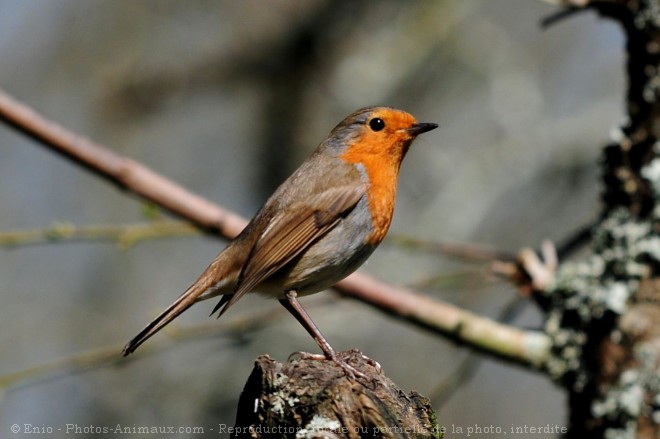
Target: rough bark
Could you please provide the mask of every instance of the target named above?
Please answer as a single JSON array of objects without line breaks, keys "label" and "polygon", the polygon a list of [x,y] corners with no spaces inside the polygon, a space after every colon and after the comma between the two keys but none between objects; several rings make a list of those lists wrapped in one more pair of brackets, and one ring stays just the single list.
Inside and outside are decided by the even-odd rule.
[{"label": "rough bark", "polygon": [[592,255],[581,261],[562,264],[553,280],[534,294],[536,301],[547,313],[545,331],[553,340],[553,357],[547,361],[545,369],[569,391],[570,427],[568,438],[630,438],[647,439],[660,437],[660,283],[660,97],[660,3],[656,0],[568,0],[563,3],[574,8],[590,8],[622,25],[626,38],[628,88],[627,95],[628,120],[614,135],[611,143],[604,148],[602,160],[604,211],[592,235]]},{"label": "rough bark", "polygon": [[359,352],[351,350],[348,362],[368,377],[350,380],[342,370],[330,361],[299,358],[281,364],[266,356],[259,357],[240,397],[235,429],[231,437],[270,438],[286,437],[315,438],[436,438],[440,436],[440,430],[435,421],[435,416],[428,400],[415,392],[406,393],[399,388]]}]

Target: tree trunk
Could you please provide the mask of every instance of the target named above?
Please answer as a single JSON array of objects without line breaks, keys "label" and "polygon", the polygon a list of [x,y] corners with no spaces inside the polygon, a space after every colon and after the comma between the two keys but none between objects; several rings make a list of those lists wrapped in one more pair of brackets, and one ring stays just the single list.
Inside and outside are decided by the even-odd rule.
[{"label": "tree trunk", "polygon": [[660,6],[656,0],[564,0],[564,5],[590,8],[622,25],[626,37],[628,89],[627,96],[628,121],[613,135],[612,143],[604,147],[602,160],[604,189],[603,194],[604,208],[601,219],[592,234],[592,255],[585,260],[562,264],[552,283],[533,296],[547,313],[546,331],[553,339],[553,359],[547,362],[546,369],[569,390],[570,428],[568,438],[632,438],[645,439],[660,438],[660,145],[660,64]]},{"label": "tree trunk", "polygon": [[381,372],[379,368],[356,351],[351,351],[348,362],[368,377],[350,380],[342,370],[329,360],[295,359],[282,364],[275,361],[268,356],[259,357],[240,397],[235,429],[231,437],[272,438],[344,438],[357,439],[365,437],[374,438],[437,438],[441,436],[440,430],[435,421],[435,415],[428,400],[415,392],[405,393]]}]

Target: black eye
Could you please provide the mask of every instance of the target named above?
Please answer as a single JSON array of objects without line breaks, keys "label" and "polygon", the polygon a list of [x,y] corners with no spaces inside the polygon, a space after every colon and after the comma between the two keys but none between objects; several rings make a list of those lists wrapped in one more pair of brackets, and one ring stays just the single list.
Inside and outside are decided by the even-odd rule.
[{"label": "black eye", "polygon": [[375,131],[380,131],[385,128],[385,123],[382,119],[378,118],[374,118],[369,121],[369,125],[372,130]]}]

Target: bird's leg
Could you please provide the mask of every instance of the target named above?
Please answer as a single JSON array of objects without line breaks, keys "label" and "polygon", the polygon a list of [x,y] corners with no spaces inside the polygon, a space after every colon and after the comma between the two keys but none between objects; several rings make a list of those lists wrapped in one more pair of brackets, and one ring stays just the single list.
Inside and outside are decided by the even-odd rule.
[{"label": "bird's leg", "polygon": [[[332,361],[342,368],[349,377],[354,378],[358,376],[366,379],[366,375],[356,369],[340,358],[332,347],[327,341],[311,318],[304,309],[297,298],[297,293],[293,290],[286,292],[286,298],[279,300],[282,305],[296,318],[313,338],[324,353],[325,358]],[[317,356],[311,356],[313,359]]]}]

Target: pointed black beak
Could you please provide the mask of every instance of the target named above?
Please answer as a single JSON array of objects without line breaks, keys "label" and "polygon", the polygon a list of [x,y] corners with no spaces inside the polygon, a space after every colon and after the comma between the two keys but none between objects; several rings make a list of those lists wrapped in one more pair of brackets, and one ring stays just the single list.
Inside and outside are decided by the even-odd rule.
[{"label": "pointed black beak", "polygon": [[438,127],[438,124],[434,123],[418,123],[414,124],[409,128],[407,130],[408,133],[414,136],[430,131]]}]

